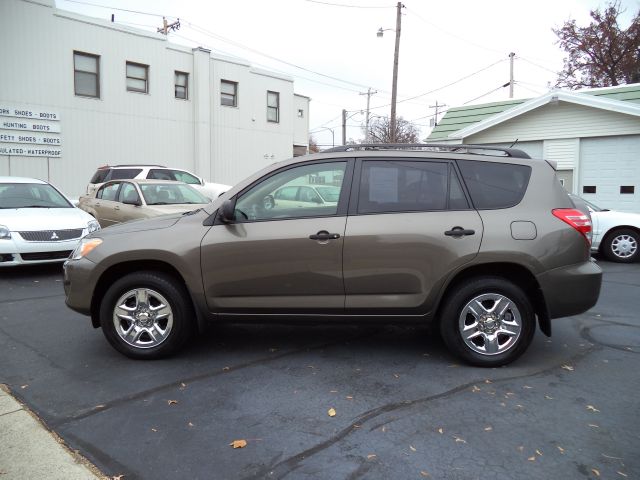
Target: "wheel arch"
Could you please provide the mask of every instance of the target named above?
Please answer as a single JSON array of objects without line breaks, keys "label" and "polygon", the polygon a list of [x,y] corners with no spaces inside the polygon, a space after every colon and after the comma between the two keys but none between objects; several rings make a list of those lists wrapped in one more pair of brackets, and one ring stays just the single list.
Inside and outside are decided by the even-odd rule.
[{"label": "wheel arch", "polygon": [[506,262],[498,262],[494,263],[487,263],[472,265],[456,273],[449,281],[445,287],[436,311],[436,319],[440,319],[440,313],[447,300],[447,297],[463,282],[471,278],[484,276],[501,277],[514,283],[526,293],[530,294],[530,298],[534,311],[537,316],[540,329],[546,336],[551,337],[551,323],[543,293],[541,288],[533,273],[525,267],[519,264]]},{"label": "wheel arch", "polygon": [[121,277],[130,273],[146,271],[163,273],[173,278],[180,283],[188,294],[188,299],[191,303],[196,315],[196,327],[201,331],[203,330],[206,322],[201,313],[189,290],[183,277],[177,269],[170,264],[159,260],[146,260],[142,261],[131,261],[114,264],[104,271],[96,284],[92,297],[90,310],[92,324],[94,328],[100,327],[99,310],[100,312],[100,302],[111,284]]},{"label": "wheel arch", "polygon": [[616,231],[628,229],[635,231],[640,237],[640,230],[637,226],[629,225],[615,225],[610,228],[605,232],[603,233],[602,238],[599,245],[599,252],[602,253],[605,245],[611,235],[613,235]]}]

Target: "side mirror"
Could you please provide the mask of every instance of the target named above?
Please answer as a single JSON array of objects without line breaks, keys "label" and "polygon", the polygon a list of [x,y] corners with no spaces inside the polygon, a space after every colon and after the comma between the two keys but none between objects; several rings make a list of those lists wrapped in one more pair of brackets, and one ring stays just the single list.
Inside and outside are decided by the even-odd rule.
[{"label": "side mirror", "polygon": [[126,204],[136,206],[141,206],[142,204],[141,200],[138,197],[138,199],[131,201],[133,200],[123,200],[123,203]]},{"label": "side mirror", "polygon": [[200,180],[200,184],[201,186],[205,186],[205,182],[206,183],[204,179],[202,178],[198,179]]},{"label": "side mirror", "polygon": [[224,201],[219,210],[220,220],[224,223],[232,223],[235,219],[235,200],[230,200],[228,199]]}]

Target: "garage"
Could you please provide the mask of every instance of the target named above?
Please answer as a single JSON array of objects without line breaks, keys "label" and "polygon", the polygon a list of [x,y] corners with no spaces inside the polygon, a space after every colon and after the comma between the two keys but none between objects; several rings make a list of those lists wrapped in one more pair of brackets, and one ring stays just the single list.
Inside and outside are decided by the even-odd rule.
[{"label": "garage", "polygon": [[584,138],[580,140],[580,170],[579,175],[580,181],[578,193],[586,199],[595,203],[602,208],[631,212],[640,212],[640,193],[638,189],[640,185],[640,169],[637,164],[640,159],[640,135],[626,135],[591,138]]}]

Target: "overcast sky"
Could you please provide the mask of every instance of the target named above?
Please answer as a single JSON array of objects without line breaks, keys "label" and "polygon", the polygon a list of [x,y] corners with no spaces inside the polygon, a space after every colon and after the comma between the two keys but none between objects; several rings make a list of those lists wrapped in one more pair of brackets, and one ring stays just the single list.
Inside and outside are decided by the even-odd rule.
[{"label": "overcast sky", "polygon": [[[347,138],[361,139],[367,95],[359,95],[370,87],[378,92],[371,98],[372,115],[389,115],[395,33],[390,29],[380,39],[375,34],[379,28],[395,29],[396,2],[388,0],[212,0],[55,0],[58,8],[105,19],[114,14],[116,22],[149,30],[161,26],[163,14],[170,21],[180,18],[182,28],[169,34],[171,42],[192,46],[201,45],[219,53],[244,58],[256,66],[288,74],[295,79],[294,92],[311,97],[310,130],[320,146],[331,146],[334,132],[336,145],[341,143],[341,110],[349,110]],[[399,62],[398,115],[419,125],[423,139],[428,135],[436,101],[451,107],[509,99],[509,87],[501,88],[509,79],[509,52],[515,52],[515,98],[528,98],[545,93],[554,83],[564,57],[552,28],[561,26],[567,19],[575,19],[579,25],[589,24],[589,10],[604,6],[605,2],[597,0],[440,0],[406,0],[403,10]],[[640,0],[622,0],[624,28],[640,7]]]}]

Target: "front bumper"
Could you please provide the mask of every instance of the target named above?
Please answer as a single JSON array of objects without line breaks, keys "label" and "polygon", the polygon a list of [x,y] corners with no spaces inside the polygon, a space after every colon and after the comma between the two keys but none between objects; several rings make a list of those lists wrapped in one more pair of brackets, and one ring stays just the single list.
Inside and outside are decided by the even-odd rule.
[{"label": "front bumper", "polygon": [[558,268],[545,272],[537,277],[544,296],[550,319],[575,315],[585,312],[596,304],[599,296],[602,280],[602,270],[592,259],[582,263]]},{"label": "front bumper", "polygon": [[62,262],[66,260],[78,244],[79,239],[75,239],[66,241],[46,242],[27,242],[17,238],[0,240],[0,267],[6,267],[24,265]]},{"label": "front bumper", "polygon": [[84,257],[77,260],[67,260],[64,264],[64,269],[63,284],[66,297],[65,302],[67,306],[73,310],[85,315],[91,315],[91,305],[94,291],[99,274],[96,271],[96,265]]}]

